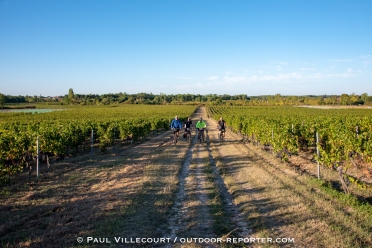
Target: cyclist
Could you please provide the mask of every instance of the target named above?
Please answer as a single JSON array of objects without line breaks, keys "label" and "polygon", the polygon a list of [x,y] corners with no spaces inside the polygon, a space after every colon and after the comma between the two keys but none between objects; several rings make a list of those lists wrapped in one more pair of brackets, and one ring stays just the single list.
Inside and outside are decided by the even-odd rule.
[{"label": "cyclist", "polygon": [[223,136],[220,138],[224,138],[226,130],[226,123],[221,116],[219,122],[218,120],[218,124],[217,128],[218,128],[220,133],[218,134]]},{"label": "cyclist", "polygon": [[198,138],[200,134],[201,135],[202,135],[203,140],[204,138],[204,129],[206,128],[206,124],[201,117],[200,120],[197,122],[196,127],[198,131]]},{"label": "cyclist", "polygon": [[173,131],[173,135],[177,137],[178,140],[179,137],[179,132],[182,127],[182,123],[181,122],[178,118],[178,116],[175,116],[175,120],[174,118],[171,123],[171,128]]},{"label": "cyclist", "polygon": [[191,132],[192,124],[192,120],[191,122],[190,116],[185,123],[184,125],[185,129],[184,139],[185,137],[186,139],[186,135]]}]

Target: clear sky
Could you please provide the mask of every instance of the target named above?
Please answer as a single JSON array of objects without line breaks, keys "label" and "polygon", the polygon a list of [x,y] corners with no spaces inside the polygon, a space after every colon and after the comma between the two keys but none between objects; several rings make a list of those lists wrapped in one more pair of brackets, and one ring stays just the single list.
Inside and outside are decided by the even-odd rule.
[{"label": "clear sky", "polygon": [[181,93],[202,94],[246,94],[250,96],[271,94],[294,95],[315,95],[351,93],[372,95],[372,0],[225,0],[119,0],[0,0],[0,93],[12,95],[34,95],[51,96],[67,94],[70,87],[78,94],[132,93],[175,94]]}]

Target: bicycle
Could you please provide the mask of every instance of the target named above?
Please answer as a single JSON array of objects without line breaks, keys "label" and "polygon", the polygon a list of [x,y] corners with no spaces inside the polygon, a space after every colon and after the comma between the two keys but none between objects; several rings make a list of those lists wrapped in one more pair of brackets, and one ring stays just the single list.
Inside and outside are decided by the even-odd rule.
[{"label": "bicycle", "polygon": [[198,131],[198,139],[201,144],[204,140],[204,128],[200,128]]},{"label": "bicycle", "polygon": [[176,145],[178,141],[179,135],[179,130],[175,129],[171,129],[173,130],[173,143]]},{"label": "bicycle", "polygon": [[190,145],[191,141],[191,129],[190,128],[186,128],[185,133],[186,131],[186,140]]},{"label": "bicycle", "polygon": [[227,131],[223,128],[219,130],[219,135],[218,133],[219,139],[220,144],[224,141],[225,137],[225,132]]}]

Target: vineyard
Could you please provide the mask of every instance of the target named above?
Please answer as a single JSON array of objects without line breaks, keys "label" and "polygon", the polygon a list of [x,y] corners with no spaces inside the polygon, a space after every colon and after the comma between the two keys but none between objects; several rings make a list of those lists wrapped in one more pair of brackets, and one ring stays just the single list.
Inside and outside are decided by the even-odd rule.
[{"label": "vineyard", "polygon": [[362,174],[356,178],[346,174],[347,180],[352,182],[363,188],[367,188],[371,189],[370,185],[359,182],[362,180],[371,182],[372,176],[372,112],[367,109],[351,110],[343,109],[324,110],[316,109],[307,109],[292,107],[222,107],[210,106],[208,110],[211,116],[217,119],[222,115],[233,131],[241,133],[247,141],[260,144],[284,160],[288,160],[288,156],[297,155],[301,152],[313,153],[313,159],[326,167],[337,170],[341,168],[345,171],[351,168],[358,169]]},{"label": "vineyard", "polygon": [[168,129],[171,121],[178,114],[181,120],[186,118],[195,111],[195,106],[155,106],[133,105],[126,105],[116,107],[79,107],[66,110],[40,114],[22,113],[0,113],[0,184],[9,181],[10,176],[21,172],[29,161],[27,161],[26,156],[34,158],[37,156],[37,139],[39,147],[39,153],[50,154],[51,156],[62,157],[70,153],[77,153],[79,148],[85,151],[90,146],[97,142],[102,153],[117,140],[124,141],[130,139],[130,141],[137,141],[152,132]]},{"label": "vineyard", "polygon": [[[370,112],[358,111],[321,110],[283,107],[169,106],[119,105],[115,107],[100,106],[90,107],[69,107],[65,110],[41,114],[2,114],[0,122],[1,130],[1,165],[3,180],[0,191],[0,247],[246,247],[372,247],[372,199],[368,184],[349,184],[350,194],[345,194],[338,182],[338,175],[332,170],[342,167],[349,173],[353,167],[368,171],[371,161],[368,153]],[[52,160],[51,171],[41,166],[41,176],[30,180],[23,171],[29,154],[36,157],[38,140],[40,154],[50,153],[52,157],[66,156],[64,160]],[[175,145],[169,124],[176,114],[183,120],[190,115],[194,126],[190,142],[181,137]],[[202,143],[198,140],[195,124],[201,117],[206,121],[205,139]],[[227,122],[226,139],[221,142],[217,123],[221,115]],[[329,169],[322,169],[321,180],[312,175],[317,161]],[[300,163],[300,170],[292,165],[296,158]],[[161,238],[168,243],[156,243]],[[138,243],[131,242],[139,237]]]}]

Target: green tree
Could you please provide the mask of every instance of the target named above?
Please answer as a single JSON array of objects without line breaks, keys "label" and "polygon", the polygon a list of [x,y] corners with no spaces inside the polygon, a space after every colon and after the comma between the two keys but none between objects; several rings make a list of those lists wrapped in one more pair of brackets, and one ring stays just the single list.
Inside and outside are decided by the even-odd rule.
[{"label": "green tree", "polygon": [[0,93],[0,104],[1,108],[4,108],[4,105],[7,101],[7,97],[3,94]]},{"label": "green tree", "polygon": [[71,101],[72,100],[75,98],[74,92],[72,88],[69,89],[68,97]]},{"label": "green tree", "polygon": [[361,100],[364,102],[367,102],[368,100],[368,94],[367,93],[363,93],[361,96]]},{"label": "green tree", "polygon": [[347,94],[342,94],[340,98],[341,105],[350,105],[351,103],[351,99],[349,95]]}]

